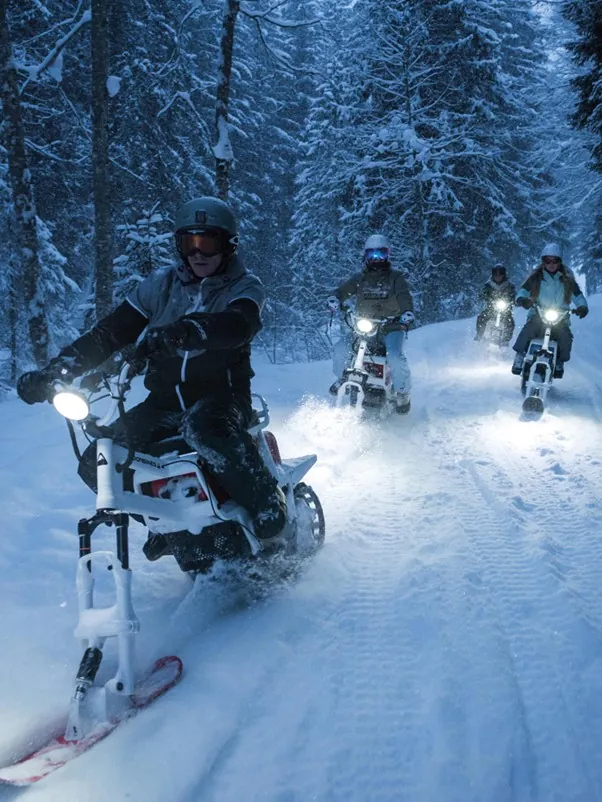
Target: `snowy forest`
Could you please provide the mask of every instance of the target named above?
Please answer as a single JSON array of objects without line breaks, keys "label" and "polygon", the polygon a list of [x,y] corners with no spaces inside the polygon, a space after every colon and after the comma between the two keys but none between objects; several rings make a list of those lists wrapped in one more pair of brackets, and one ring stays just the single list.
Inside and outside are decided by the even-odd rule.
[{"label": "snowy forest", "polygon": [[543,242],[554,238],[565,246],[568,264],[585,276],[589,293],[602,289],[602,0],[351,0],[329,3],[311,0],[0,0],[1,137],[0,146],[0,378],[9,387],[23,370],[44,362],[78,333],[109,312],[142,276],[176,259],[171,223],[179,203],[209,193],[230,201],[239,218],[245,264],[263,280],[270,295],[260,342],[275,359],[324,358],[326,350],[324,298],[359,266],[364,238],[377,230],[392,239],[394,265],[406,272],[415,299],[419,324],[465,317],[477,312],[479,290],[494,262],[503,261],[513,279],[520,280],[536,263]]}]

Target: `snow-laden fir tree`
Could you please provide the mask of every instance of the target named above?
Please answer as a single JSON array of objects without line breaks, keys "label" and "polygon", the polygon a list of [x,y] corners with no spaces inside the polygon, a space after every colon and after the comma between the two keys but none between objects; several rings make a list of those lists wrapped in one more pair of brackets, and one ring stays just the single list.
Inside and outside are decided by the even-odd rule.
[{"label": "snow-laden fir tree", "polygon": [[172,266],[176,257],[174,246],[174,240],[170,222],[160,210],[158,202],[148,211],[143,213],[133,224],[125,223],[116,227],[124,244],[123,252],[114,259],[114,305],[121,303],[139,282],[156,270]]}]

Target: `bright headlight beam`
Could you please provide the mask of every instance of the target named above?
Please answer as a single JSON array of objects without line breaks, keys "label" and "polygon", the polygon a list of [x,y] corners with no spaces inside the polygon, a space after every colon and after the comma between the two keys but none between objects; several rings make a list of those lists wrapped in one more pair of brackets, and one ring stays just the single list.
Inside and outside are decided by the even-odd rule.
[{"label": "bright headlight beam", "polygon": [[359,332],[364,333],[370,333],[374,328],[374,324],[370,320],[361,318],[357,320],[356,326]]},{"label": "bright headlight beam", "polygon": [[53,399],[53,404],[58,412],[64,417],[71,420],[79,421],[85,419],[89,413],[89,407],[87,401],[81,395],[71,392],[63,391],[56,394]]},{"label": "bright headlight beam", "polygon": [[508,306],[508,302],[507,302],[503,300],[497,300],[495,303],[495,308],[500,311],[505,310]]},{"label": "bright headlight beam", "polygon": [[547,322],[552,323],[556,322],[559,317],[559,312],[554,309],[549,309],[544,312],[544,318]]}]

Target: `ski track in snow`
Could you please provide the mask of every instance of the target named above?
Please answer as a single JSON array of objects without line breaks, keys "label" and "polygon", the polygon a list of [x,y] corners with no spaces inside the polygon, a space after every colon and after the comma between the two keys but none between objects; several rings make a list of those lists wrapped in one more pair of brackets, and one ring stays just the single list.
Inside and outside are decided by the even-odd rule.
[{"label": "ski track in snow", "polygon": [[[412,336],[409,349],[416,385],[411,416],[351,427],[348,413],[331,409],[323,392],[330,382],[328,365],[282,366],[259,371],[259,383],[274,408],[274,426],[284,455],[317,451],[320,460],[308,477],[324,504],[327,524],[326,545],[294,581],[282,581],[267,593],[248,581],[203,579],[193,587],[165,562],[150,567],[137,556],[135,581],[144,612],[142,653],[146,659],[174,650],[185,660],[184,681],[164,698],[73,763],[30,790],[0,789],[0,800],[179,802],[344,802],[596,802],[602,799],[602,550],[602,372],[597,351],[601,326],[576,329],[575,357],[549,398],[549,409],[538,424],[519,422],[521,398],[517,378],[510,375],[509,360],[488,355],[471,342],[471,321],[429,326]],[[72,644],[55,654],[43,643],[63,691],[74,668]],[[58,568],[46,592],[67,598],[73,591]],[[18,658],[24,647],[4,634],[5,652]],[[56,557],[63,562],[73,557],[57,534]],[[9,568],[16,552],[2,542],[0,560]],[[34,682],[44,675],[44,663],[28,671]],[[15,485],[8,502],[16,505],[22,491]],[[22,610],[10,607],[7,613],[19,622]],[[50,502],[44,517],[55,526]],[[24,716],[33,715],[24,698]]]}]

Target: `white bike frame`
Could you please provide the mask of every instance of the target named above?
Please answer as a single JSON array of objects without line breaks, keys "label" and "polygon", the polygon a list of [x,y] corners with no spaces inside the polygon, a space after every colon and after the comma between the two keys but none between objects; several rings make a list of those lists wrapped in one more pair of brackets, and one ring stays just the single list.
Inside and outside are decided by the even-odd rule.
[{"label": "white bike frame", "polygon": [[355,408],[362,411],[366,387],[381,388],[384,392],[387,405],[392,401],[392,383],[391,372],[386,357],[375,355],[369,357],[372,364],[382,366],[382,378],[376,376],[365,369],[366,354],[369,342],[372,338],[377,336],[379,328],[383,321],[377,320],[370,320],[375,328],[370,334],[364,334],[353,327],[354,334],[359,339],[358,348],[352,366],[344,371],[344,378],[337,392],[336,403],[337,408],[348,406],[347,399],[351,397],[352,392],[356,395]]},{"label": "white bike frame", "polygon": [[557,356],[557,342],[551,339],[552,326],[557,325],[569,315],[569,311],[565,310],[554,323],[546,321],[542,313],[541,318],[546,326],[543,339],[536,338],[530,341],[529,348],[525,357],[525,366],[523,374],[528,365],[528,373],[524,382],[524,392],[526,398],[533,397],[541,398],[542,404],[545,404],[546,396],[553,382],[553,377]]},{"label": "white bike frame", "polygon": [[[141,628],[132,603],[132,575],[129,565],[128,532],[128,514],[133,513],[152,519],[152,531],[187,531],[197,535],[209,523],[222,520],[236,520],[241,523],[253,556],[261,547],[253,533],[250,517],[244,508],[229,502],[231,509],[222,517],[218,514],[219,504],[205,477],[194,452],[182,455],[174,451],[159,457],[134,452],[131,467],[134,472],[134,491],[124,490],[123,473],[120,469],[128,454],[128,450],[105,437],[97,440],[97,514],[91,519],[84,519],[79,523],[80,553],[76,577],[79,613],[75,636],[81,640],[84,652],[76,678],[65,736],[68,741],[80,740],[102,724],[112,720],[130,706],[135,684],[134,638]],[[263,431],[269,425],[269,411],[264,398],[255,395],[261,406],[257,422],[249,431],[257,440],[260,452],[268,468],[286,494],[288,520],[295,520],[297,513],[293,488],[317,461],[316,454],[276,463]],[[209,502],[188,504],[142,495],[139,488],[143,483],[194,472]],[[115,603],[109,607],[95,606],[92,563],[101,560],[115,581]],[[105,641],[110,638],[117,639],[117,672],[102,686],[93,685],[102,658]],[[91,551],[91,534],[102,523],[116,524],[117,551]],[[105,426],[112,418],[110,410],[100,423]],[[113,413],[117,404],[114,396]]]}]

